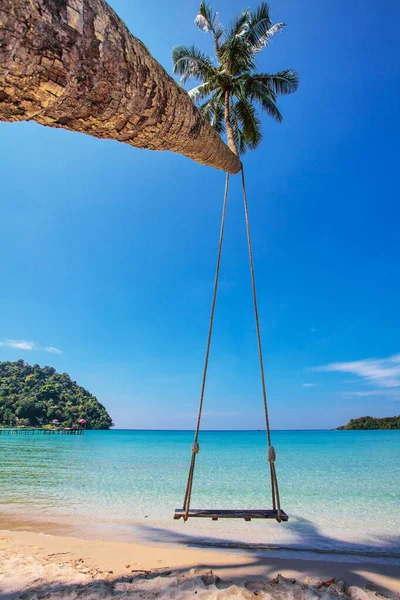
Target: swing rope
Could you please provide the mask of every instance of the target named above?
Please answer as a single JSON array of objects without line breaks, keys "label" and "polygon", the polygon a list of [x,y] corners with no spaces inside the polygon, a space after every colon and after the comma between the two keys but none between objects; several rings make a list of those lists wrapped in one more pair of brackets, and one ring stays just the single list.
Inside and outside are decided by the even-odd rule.
[{"label": "swing rope", "polygon": [[[243,197],[247,238],[251,278],[258,347],[262,388],[268,446],[268,461],[270,465],[270,469],[272,496],[273,509],[277,511],[277,520],[281,522],[281,508],[275,464],[276,455],[275,450],[271,443],[271,437],[268,412],[265,380],[257,300],[251,239],[244,172],[242,165],[241,169]],[[209,327],[199,405],[194,440],[192,446],[192,455],[184,501],[184,522],[189,518],[189,514],[196,457],[200,450],[198,441],[208,366],[218,286],[224,233],[227,201],[229,185],[229,176],[227,172],[225,187],[220,232],[216,269]]]},{"label": "swing rope", "polygon": [[184,502],[184,508],[185,512],[184,519],[186,522],[189,513],[196,456],[199,451],[199,447],[198,438],[200,426],[205,388],[208,366],[213,326],[216,302],[219,278],[220,266],[224,233],[227,201],[229,185],[229,174],[226,172],[226,178],[221,222],[219,243],[216,268],[213,295],[210,319],[207,343],[201,390],[197,420],[194,439],[192,446],[192,456]]},{"label": "swing rope", "polygon": [[258,309],[254,268],[249,219],[248,211],[247,196],[243,166],[242,164],[241,171],[243,198],[245,217],[248,248],[252,288],[254,309],[257,337],[261,379],[264,407],[268,447],[268,461],[270,465],[273,510],[277,510],[277,521],[281,522],[281,512],[280,501],[277,477],[275,465],[276,453],[274,448],[271,443],[271,437],[267,399],[263,359],[261,338]]}]

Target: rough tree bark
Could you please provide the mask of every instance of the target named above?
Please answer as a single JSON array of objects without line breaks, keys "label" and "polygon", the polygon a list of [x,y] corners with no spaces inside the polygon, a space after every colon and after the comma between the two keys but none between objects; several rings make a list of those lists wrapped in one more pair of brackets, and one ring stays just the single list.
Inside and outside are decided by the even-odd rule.
[{"label": "rough tree bark", "polygon": [[85,133],[96,137],[117,140],[136,147],[177,152],[185,155],[200,163],[233,173],[239,172],[240,163],[196,109],[186,92],[179,87],[139,40],[132,36],[125,25],[104,0],[0,0],[0,120],[7,121],[33,120],[41,124]]}]

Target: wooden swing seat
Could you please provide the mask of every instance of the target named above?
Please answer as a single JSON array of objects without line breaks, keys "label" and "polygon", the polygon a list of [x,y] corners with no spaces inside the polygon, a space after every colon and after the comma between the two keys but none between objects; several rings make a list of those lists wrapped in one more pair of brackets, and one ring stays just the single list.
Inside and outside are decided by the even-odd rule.
[{"label": "wooden swing seat", "polygon": [[[265,510],[243,510],[239,509],[229,510],[207,509],[190,509],[188,515],[189,518],[210,518],[215,521],[221,518],[227,518],[231,519],[242,518],[246,521],[250,521],[253,519],[274,519],[278,520],[278,511],[273,509]],[[184,518],[185,514],[185,509],[175,509],[174,519]],[[288,521],[288,516],[285,512],[281,510],[281,521]]]}]

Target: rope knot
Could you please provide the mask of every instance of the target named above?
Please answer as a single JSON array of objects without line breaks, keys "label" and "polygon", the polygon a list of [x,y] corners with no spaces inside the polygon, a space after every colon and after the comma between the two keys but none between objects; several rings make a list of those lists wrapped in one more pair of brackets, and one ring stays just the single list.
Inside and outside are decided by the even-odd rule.
[{"label": "rope knot", "polygon": [[271,445],[269,445],[268,448],[268,462],[273,463],[275,462],[276,458],[276,453],[275,448]]},{"label": "rope knot", "polygon": [[200,449],[199,443],[198,442],[194,442],[192,445],[192,453],[195,454],[199,453]]}]

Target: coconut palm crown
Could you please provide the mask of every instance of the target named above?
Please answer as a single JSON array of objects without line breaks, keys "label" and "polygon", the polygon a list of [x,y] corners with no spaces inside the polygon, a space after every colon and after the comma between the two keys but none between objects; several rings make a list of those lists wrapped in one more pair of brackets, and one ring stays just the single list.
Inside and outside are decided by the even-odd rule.
[{"label": "coconut palm crown", "polygon": [[201,2],[199,12],[194,22],[200,30],[213,36],[215,55],[214,59],[194,46],[177,46],[173,48],[174,73],[180,75],[182,85],[192,79],[198,84],[188,92],[205,117],[220,135],[226,133],[228,145],[233,152],[238,155],[256,148],[262,140],[261,122],[257,112],[259,108],[278,121],[282,121],[282,116],[276,105],[278,95],[294,93],[298,87],[298,74],[292,70],[287,69],[274,74],[256,72],[256,55],[269,45],[272,38],[285,27],[284,23],[272,24],[268,3],[262,2],[254,12],[248,9],[239,14],[227,30],[220,21],[218,13],[214,13],[210,5]]}]

